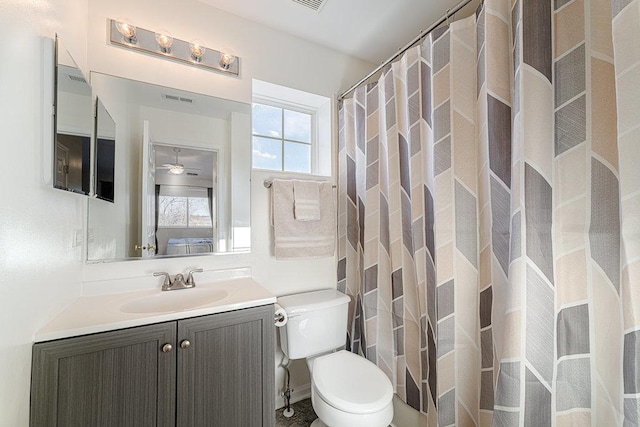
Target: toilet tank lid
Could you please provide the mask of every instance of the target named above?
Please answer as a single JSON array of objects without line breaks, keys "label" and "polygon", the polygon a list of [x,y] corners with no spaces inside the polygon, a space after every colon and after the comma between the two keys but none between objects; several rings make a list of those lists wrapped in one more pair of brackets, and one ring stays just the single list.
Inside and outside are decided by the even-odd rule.
[{"label": "toilet tank lid", "polygon": [[318,291],[308,292],[284,296],[277,298],[277,303],[284,308],[288,315],[296,314],[318,310],[343,304],[347,304],[350,300],[348,296],[334,289],[327,289]]}]

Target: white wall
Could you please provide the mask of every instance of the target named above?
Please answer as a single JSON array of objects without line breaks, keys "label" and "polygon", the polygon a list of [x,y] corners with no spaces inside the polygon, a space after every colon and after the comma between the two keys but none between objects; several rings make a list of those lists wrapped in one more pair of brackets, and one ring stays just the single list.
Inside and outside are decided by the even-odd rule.
[{"label": "white wall", "polygon": [[[4,131],[3,156],[11,160],[10,167],[0,169],[3,205],[0,209],[0,320],[4,326],[0,344],[0,426],[27,426],[28,420],[31,349],[34,333],[75,297],[99,289],[127,290],[134,286],[159,286],[157,279],[150,276],[153,271],[166,270],[175,273],[198,265],[210,270],[250,266],[256,279],[277,295],[335,285],[335,259],[315,261],[276,261],[270,254],[270,229],[268,221],[268,193],[261,181],[272,176],[257,172],[252,174],[252,253],[91,265],[83,266],[81,248],[72,247],[73,232],[84,227],[86,198],[51,188],[51,101],[52,51],[45,55],[42,35],[51,38],[57,32],[86,76],[92,70],[244,102],[251,102],[251,79],[255,78],[331,97],[343,90],[370,70],[373,66],[212,8],[198,1],[152,0],[135,1],[121,0],[72,0],[43,0],[35,2],[4,0],[0,5],[0,125]],[[125,16],[140,26],[151,29],[164,26],[181,39],[199,38],[212,47],[232,46],[242,59],[240,78],[236,78],[201,70],[110,46],[107,42],[107,18]]]},{"label": "white wall", "polygon": [[51,168],[53,139],[51,115],[53,64],[52,39],[56,31],[70,42],[65,44],[80,66],[86,68],[87,1],[78,0],[55,0],[35,2],[11,0],[0,3],[0,127],[3,131],[2,146],[6,167],[0,168],[0,298],[0,322],[3,326],[0,335],[0,426],[28,426],[31,350],[34,333],[71,300],[80,294],[81,286],[82,258],[81,248],[72,248],[73,230],[83,228],[84,199],[79,196],[51,188]]},{"label": "white wall", "polygon": [[[89,69],[128,78],[234,100],[251,103],[251,81],[254,78],[330,97],[349,87],[375,66],[241,18],[214,8],[200,1],[153,0],[90,0]],[[239,77],[212,72],[110,45],[107,36],[107,19],[125,17],[137,26],[151,30],[165,28],[177,38],[187,40],[198,38],[213,48],[231,47],[241,59],[241,72]]]},{"label": "white wall", "polygon": [[[169,0],[142,0],[134,2],[127,0],[89,0],[89,69],[95,71],[247,103],[252,100],[252,78],[333,98],[375,67],[367,63],[223,12],[198,1],[176,2]],[[105,278],[145,276],[145,282],[158,287],[158,280],[148,278],[153,271],[167,270],[172,274],[186,270],[190,266],[200,266],[206,270],[250,266],[255,279],[276,295],[280,295],[336,286],[336,262],[334,258],[297,261],[276,261],[271,250],[272,234],[269,218],[269,191],[263,187],[263,180],[275,177],[274,173],[254,171],[251,176],[251,253],[216,255],[203,257],[127,262],[115,268],[102,265],[88,265],[85,269],[85,289],[96,289],[106,284],[112,289],[118,289],[110,282],[103,282]],[[213,48],[231,47],[241,59],[241,75],[236,78],[192,67],[109,45],[107,38],[108,18],[126,17],[137,26],[148,29],[166,28],[177,38],[188,40],[198,38]],[[292,387],[300,389],[309,383],[305,364],[298,363],[293,368]],[[277,372],[276,389],[279,393],[285,374],[280,368]],[[276,362],[282,356],[278,352]]]},{"label": "white wall", "polygon": [[[169,0],[142,0],[134,2],[127,0],[89,0],[88,66],[90,70],[200,93],[250,103],[252,95],[252,78],[267,81],[333,98],[372,69],[372,65],[219,10],[198,1],[180,2]],[[121,277],[146,277],[160,265],[175,273],[194,263],[210,269],[250,266],[256,279],[276,295],[335,286],[335,261],[331,259],[308,261],[276,261],[270,251],[271,229],[269,222],[269,193],[261,183],[266,178],[271,178],[274,174],[263,172],[253,172],[251,190],[252,254],[213,255],[206,257],[126,262],[116,268],[99,265],[87,265],[84,272],[87,285]],[[110,45],[107,38],[108,18],[126,17],[137,26],[149,29],[166,28],[177,38],[188,40],[199,37],[208,46],[216,47],[231,46],[241,59],[241,76],[234,77],[196,68]]]}]

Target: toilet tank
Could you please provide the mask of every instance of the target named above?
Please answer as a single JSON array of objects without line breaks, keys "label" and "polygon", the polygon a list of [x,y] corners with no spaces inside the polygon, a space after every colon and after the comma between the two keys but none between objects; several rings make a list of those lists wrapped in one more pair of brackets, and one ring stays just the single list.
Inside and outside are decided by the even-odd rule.
[{"label": "toilet tank", "polygon": [[287,311],[288,321],[285,326],[279,328],[282,351],[291,359],[300,359],[315,356],[328,352],[345,345],[346,341],[348,304],[350,300],[348,296],[334,289],[328,289],[279,297],[277,303]]}]

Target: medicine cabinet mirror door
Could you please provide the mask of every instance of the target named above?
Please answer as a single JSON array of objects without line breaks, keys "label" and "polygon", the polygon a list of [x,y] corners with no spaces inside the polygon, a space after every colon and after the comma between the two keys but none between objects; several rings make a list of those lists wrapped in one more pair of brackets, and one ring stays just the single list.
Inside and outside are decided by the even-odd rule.
[{"label": "medicine cabinet mirror door", "polygon": [[94,113],[91,88],[83,74],[59,38],[56,38],[55,49],[55,63],[54,134],[53,151],[54,187],[60,189],[87,195],[91,194],[91,136],[93,131]]}]

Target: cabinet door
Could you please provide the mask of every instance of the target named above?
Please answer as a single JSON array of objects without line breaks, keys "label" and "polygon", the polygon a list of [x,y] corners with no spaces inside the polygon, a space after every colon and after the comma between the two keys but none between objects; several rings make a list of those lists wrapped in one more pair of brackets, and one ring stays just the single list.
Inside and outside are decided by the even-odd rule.
[{"label": "cabinet door", "polygon": [[[274,349],[275,333],[273,321],[274,309],[272,305],[178,321],[178,374],[177,423],[178,427],[195,426],[248,427],[273,426],[275,422],[274,381]],[[181,346],[186,340],[190,344],[186,349]]]},{"label": "cabinet door", "polygon": [[103,426],[107,427],[119,426],[175,426],[175,399],[176,351],[163,352],[162,348],[168,342],[175,348],[176,322],[171,322],[43,343],[34,344],[33,352],[30,426]]}]

